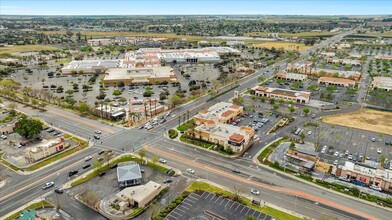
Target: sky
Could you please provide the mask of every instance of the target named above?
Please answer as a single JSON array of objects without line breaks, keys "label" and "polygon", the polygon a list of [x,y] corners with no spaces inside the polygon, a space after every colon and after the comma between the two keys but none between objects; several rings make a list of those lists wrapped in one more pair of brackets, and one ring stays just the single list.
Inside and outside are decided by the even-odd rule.
[{"label": "sky", "polygon": [[392,0],[304,0],[300,1],[294,0],[80,0],[18,0],[0,0],[0,14],[3,15],[206,15],[210,14],[215,15],[246,15],[250,14],[257,15],[392,15]]}]

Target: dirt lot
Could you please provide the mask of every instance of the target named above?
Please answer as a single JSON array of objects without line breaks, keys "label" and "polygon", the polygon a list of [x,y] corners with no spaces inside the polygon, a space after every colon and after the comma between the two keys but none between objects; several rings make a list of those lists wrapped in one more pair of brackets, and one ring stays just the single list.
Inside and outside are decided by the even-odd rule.
[{"label": "dirt lot", "polygon": [[381,133],[392,135],[392,113],[373,110],[361,110],[361,111],[354,113],[349,114],[345,114],[323,118],[323,122],[327,123],[334,124],[366,130]]},{"label": "dirt lot", "polygon": [[283,48],[286,50],[297,50],[297,49],[301,51],[301,50],[305,50],[311,48],[311,46],[305,46],[305,45],[300,43],[282,42],[264,42],[266,43],[255,44],[256,47],[263,47],[271,49],[273,47],[278,49],[279,48]]},{"label": "dirt lot", "polygon": [[40,45],[23,45],[19,46],[13,46],[1,47],[0,50],[0,54],[7,53],[24,52],[38,51],[45,50],[54,50],[58,49],[58,48],[50,46]]}]

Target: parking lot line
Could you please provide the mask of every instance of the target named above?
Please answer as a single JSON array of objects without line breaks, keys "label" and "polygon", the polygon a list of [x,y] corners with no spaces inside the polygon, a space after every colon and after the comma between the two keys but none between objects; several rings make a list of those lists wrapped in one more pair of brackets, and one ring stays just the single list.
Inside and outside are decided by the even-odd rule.
[{"label": "parking lot line", "polygon": [[186,213],[186,211],[180,209],[180,207],[178,207],[174,210],[182,211],[180,212]]},{"label": "parking lot line", "polygon": [[179,219],[175,217],[170,214],[168,217],[173,218],[177,220],[179,220]]},{"label": "parking lot line", "polygon": [[191,207],[194,205],[190,204],[189,204],[184,201],[183,200],[182,204],[185,208],[184,204],[185,204]]},{"label": "parking lot line", "polygon": [[206,192],[205,190],[201,196],[203,199],[203,197]]},{"label": "parking lot line", "polygon": [[230,210],[231,208],[235,203],[234,201],[233,203],[230,207]]},{"label": "parking lot line", "polygon": [[191,195],[187,197],[190,199],[192,199],[198,201],[200,199],[196,197],[192,197],[192,193]]},{"label": "parking lot line", "polygon": [[[193,193],[189,196],[194,196],[201,197],[201,196],[195,193]],[[198,197],[197,199],[199,199]],[[203,194],[204,194],[204,193],[203,192]]]},{"label": "parking lot line", "polygon": [[253,216],[254,216],[254,215],[256,212],[257,211],[252,209],[254,212],[250,215]]},{"label": "parking lot line", "polygon": [[211,203],[212,199],[216,196],[214,193],[213,197],[209,200]]},{"label": "parking lot line", "polygon": [[235,211],[242,205],[239,204],[235,210]]},{"label": "parking lot line", "polygon": [[257,218],[258,219],[259,219],[261,214],[263,213],[259,212],[259,214]]},{"label": "parking lot line", "polygon": [[252,209],[248,209],[248,210],[245,215],[247,216],[249,211]]},{"label": "parking lot line", "polygon": [[244,206],[242,210],[240,212],[241,214],[243,210],[244,210],[246,206]]},{"label": "parking lot line", "polygon": [[220,202],[220,206],[224,200],[225,201],[225,199],[222,199],[221,204]]},{"label": "parking lot line", "polygon": [[181,216],[183,215],[178,213],[174,210],[173,209],[172,214],[175,214],[179,216]]},{"label": "parking lot line", "polygon": [[218,196],[217,201],[216,199],[214,203],[215,203],[222,197]]},{"label": "parking lot line", "polygon": [[193,203],[197,203],[194,201],[193,201],[189,198],[188,198],[185,200],[183,201],[188,201]]},{"label": "parking lot line", "polygon": [[207,193],[208,195],[204,198],[206,199],[211,195],[213,194]]},{"label": "parking lot line", "polygon": [[230,201],[229,199],[228,201],[225,205],[226,207],[227,205]]}]

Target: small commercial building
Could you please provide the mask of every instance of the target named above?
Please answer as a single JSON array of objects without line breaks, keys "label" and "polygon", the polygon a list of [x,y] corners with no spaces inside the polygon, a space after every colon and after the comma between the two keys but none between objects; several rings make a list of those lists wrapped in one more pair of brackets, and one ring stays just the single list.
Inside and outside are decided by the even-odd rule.
[{"label": "small commercial building", "polygon": [[14,132],[17,127],[17,122],[10,122],[8,123],[4,123],[0,124],[0,135],[4,135],[9,134]]},{"label": "small commercial building", "polygon": [[221,123],[227,123],[234,119],[236,117],[243,113],[243,107],[231,103],[225,102],[220,102],[206,109],[201,110],[198,114],[194,116],[194,122],[196,125],[200,125],[206,123],[206,122]]},{"label": "small commercial building", "polygon": [[42,159],[52,155],[65,149],[65,145],[64,138],[58,138],[53,140],[47,141],[43,140],[43,143],[33,147],[29,147],[25,149],[25,159],[30,162],[35,162]]},{"label": "small commercial building", "polygon": [[126,86],[134,84],[152,84],[166,82],[171,83],[178,82],[178,79],[172,67],[165,66],[161,66],[159,67],[153,67],[131,68],[116,68],[108,70],[103,82],[105,86],[115,86],[121,82]]},{"label": "small commercial building", "polygon": [[114,196],[121,202],[119,203],[120,207],[120,211],[126,210],[130,206],[139,208],[143,208],[147,206],[155,197],[159,195],[163,188],[161,185],[150,180],[147,184],[143,185],[135,186],[125,188]]},{"label": "small commercial building", "polygon": [[356,66],[360,67],[362,65],[360,60],[344,59],[334,58],[330,58],[326,60],[328,61],[327,62],[332,64],[349,65]]},{"label": "small commercial building", "polygon": [[288,63],[287,68],[286,68],[288,72],[292,72],[304,74],[311,74],[313,70],[313,62],[309,61],[306,61],[304,62]]},{"label": "small commercial building", "polygon": [[240,127],[232,125],[220,123],[216,123],[212,121],[207,121],[206,123],[198,126],[191,130],[188,130],[188,135],[190,135],[197,139],[201,139],[224,147],[225,150],[231,149],[235,153],[239,153],[248,147],[252,140],[254,135],[254,131],[252,128],[245,126]]},{"label": "small commercial building", "polygon": [[88,45],[91,46],[95,47],[96,46],[106,46],[111,45],[115,43],[115,40],[113,39],[89,39],[91,40],[87,40]]},{"label": "small commercial building", "polygon": [[379,166],[376,162],[369,161],[365,161],[365,163],[359,163],[348,161],[346,161],[344,166],[340,166],[336,169],[335,174],[338,177],[345,177],[349,180],[358,180],[362,182],[367,186],[372,185],[379,186],[383,191],[388,192],[392,192],[392,170],[383,168]]},{"label": "small commercial building", "polygon": [[348,87],[352,88],[355,87],[356,83],[356,81],[348,79],[343,78],[331,77],[320,77],[318,80],[318,84],[330,85],[334,85],[342,87]]},{"label": "small commercial building", "polygon": [[392,77],[373,77],[372,86],[374,88],[387,90],[385,91],[392,91]]},{"label": "small commercial building", "polygon": [[128,163],[119,163],[117,169],[117,180],[120,187],[126,187],[131,186],[138,185],[142,183],[142,176],[139,164],[138,164],[134,162],[130,162]]},{"label": "small commercial building", "polygon": [[72,61],[68,64],[63,67],[62,69],[62,73],[63,75],[76,74],[96,74],[103,73],[108,69],[120,67],[122,61],[118,60],[82,60],[80,61]]},{"label": "small commercial building", "polygon": [[299,82],[303,82],[307,81],[308,77],[309,76],[304,74],[290,73],[286,72],[282,72],[275,75],[277,76],[274,76],[278,79],[283,79],[289,81]]},{"label": "small commercial building", "polygon": [[285,89],[275,88],[259,87],[257,86],[251,89],[251,94],[260,97],[272,98],[279,99],[281,98],[287,101],[291,100],[296,103],[300,103],[302,104],[309,103],[310,98],[311,94],[310,92],[298,91]]},{"label": "small commercial building", "polygon": [[104,106],[100,106],[94,109],[95,114],[99,116],[100,117],[112,120],[117,120],[123,118],[126,114],[126,112],[124,108],[111,106],[109,105],[102,105]]}]

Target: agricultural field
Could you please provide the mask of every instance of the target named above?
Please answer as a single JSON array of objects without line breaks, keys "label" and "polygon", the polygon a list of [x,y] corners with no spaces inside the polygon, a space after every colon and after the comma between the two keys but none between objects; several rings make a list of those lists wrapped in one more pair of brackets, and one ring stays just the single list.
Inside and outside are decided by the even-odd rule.
[{"label": "agricultural field", "polygon": [[52,46],[42,45],[17,45],[19,46],[14,46],[0,47],[0,55],[3,54],[7,53],[26,52],[32,52],[46,50],[57,50],[58,48]]},{"label": "agricultural field", "polygon": [[255,47],[272,49],[271,48],[273,47],[277,49],[279,48],[283,48],[285,50],[300,50],[300,51],[309,49],[312,46],[305,46],[305,44],[288,42],[266,42],[264,43],[254,44]]},{"label": "agricultural field", "polygon": [[387,112],[365,109],[358,112],[347,114],[341,114],[339,115],[326,117],[321,120],[326,123],[333,124],[350,127],[374,132],[387,134],[392,135],[392,112]]}]

